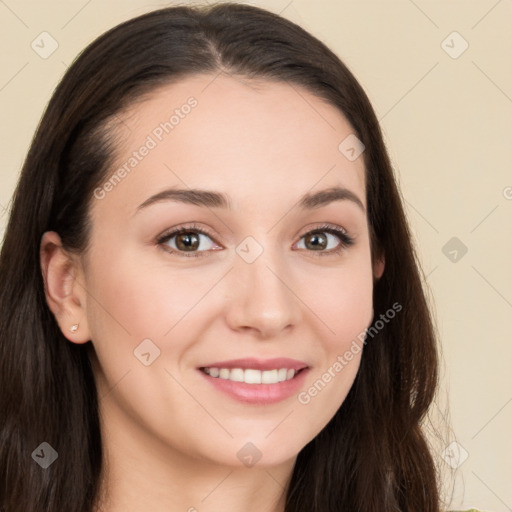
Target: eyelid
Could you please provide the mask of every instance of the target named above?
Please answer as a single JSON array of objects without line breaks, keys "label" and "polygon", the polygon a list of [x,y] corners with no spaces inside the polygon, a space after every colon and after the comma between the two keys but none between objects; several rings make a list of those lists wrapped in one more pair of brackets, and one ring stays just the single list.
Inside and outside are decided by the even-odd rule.
[{"label": "eyelid", "polygon": [[[341,226],[335,224],[325,223],[319,225],[315,225],[312,227],[308,226],[302,234],[296,236],[301,238],[308,234],[313,233],[324,231],[328,231],[330,230],[342,233],[348,235],[347,230]],[[301,231],[298,232],[301,233]]]},{"label": "eyelid", "polygon": [[156,238],[158,242],[160,242],[182,233],[185,232],[197,232],[208,236],[219,245],[216,241],[213,234],[207,229],[192,222],[193,223],[180,225],[168,229]]}]

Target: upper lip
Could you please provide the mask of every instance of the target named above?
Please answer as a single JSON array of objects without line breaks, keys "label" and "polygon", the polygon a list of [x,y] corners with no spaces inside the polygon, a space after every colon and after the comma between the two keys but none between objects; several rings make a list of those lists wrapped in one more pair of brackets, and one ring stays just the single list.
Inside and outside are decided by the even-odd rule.
[{"label": "upper lip", "polygon": [[289,369],[293,369],[297,371],[309,367],[305,362],[289,358],[280,357],[278,358],[267,359],[247,358],[215,362],[200,367],[203,368],[226,368],[231,369],[236,368],[249,369],[268,370],[285,368]]}]

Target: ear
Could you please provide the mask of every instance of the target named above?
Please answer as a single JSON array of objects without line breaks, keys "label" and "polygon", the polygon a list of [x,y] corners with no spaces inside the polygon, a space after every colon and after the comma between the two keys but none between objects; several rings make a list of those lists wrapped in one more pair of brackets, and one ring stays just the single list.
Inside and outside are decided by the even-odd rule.
[{"label": "ear", "polygon": [[385,258],[384,251],[382,251],[378,257],[375,260],[373,264],[373,268],[374,282],[378,280],[382,277],[385,267]]},{"label": "ear", "polygon": [[[85,343],[90,340],[90,336],[86,313],[87,293],[82,283],[84,282],[82,268],[77,257],[68,253],[63,247],[59,235],[55,232],[45,232],[41,240],[40,251],[40,261],[47,303],[55,318],[63,334],[69,341],[79,344]],[[72,331],[71,327],[78,324],[78,329]]]}]

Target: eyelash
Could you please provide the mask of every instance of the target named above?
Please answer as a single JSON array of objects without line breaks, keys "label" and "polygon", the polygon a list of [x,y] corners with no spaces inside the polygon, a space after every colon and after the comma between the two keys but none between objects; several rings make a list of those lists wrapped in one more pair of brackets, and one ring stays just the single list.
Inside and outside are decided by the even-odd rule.
[{"label": "eyelash", "polygon": [[[336,255],[354,244],[354,238],[349,236],[344,229],[325,224],[303,234],[300,239],[312,234],[323,233],[328,233],[338,237],[340,241],[339,247],[329,251],[306,251],[316,253],[316,256],[329,256]],[[193,232],[205,235],[212,239],[216,244],[214,237],[206,229],[193,224],[181,226],[161,235],[157,240],[157,244],[161,246],[165,245],[164,242],[167,242],[172,238],[181,234]],[[208,254],[212,251],[191,251],[187,253],[186,251],[177,251],[166,246],[164,250],[172,254],[178,254],[185,257],[202,257]]]}]

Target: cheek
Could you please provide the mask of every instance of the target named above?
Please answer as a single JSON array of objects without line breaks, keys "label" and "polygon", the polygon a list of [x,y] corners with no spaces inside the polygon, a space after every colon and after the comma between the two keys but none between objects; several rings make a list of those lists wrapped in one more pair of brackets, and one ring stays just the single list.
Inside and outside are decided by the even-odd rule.
[{"label": "cheek", "polygon": [[316,317],[316,339],[318,343],[316,367],[309,377],[297,399],[304,409],[304,414],[316,419],[311,424],[319,430],[332,418],[345,399],[358,372],[364,348],[365,332],[372,320],[373,306],[373,277],[369,252],[336,269],[331,269],[317,272],[306,281],[300,292],[304,301],[312,309],[311,318]]},{"label": "cheek", "polygon": [[[183,277],[184,271],[161,268],[127,252],[116,254],[115,261],[96,258],[90,267],[87,284],[91,299],[87,309],[92,341],[99,361],[101,370],[97,377],[100,395],[108,397],[108,411],[125,411],[138,422],[142,422],[155,433],[168,431],[171,417],[180,417],[191,399],[173,379],[166,370],[173,375],[179,375],[176,370],[194,339],[188,330],[194,321],[195,306],[211,285],[197,283]],[[149,366],[144,365],[144,355],[149,352]],[[169,415],[161,413],[164,403]],[[189,417],[189,424],[197,420]],[[118,422],[117,413],[112,412]],[[172,400],[168,394],[173,391]]]},{"label": "cheek", "polygon": [[373,279],[369,254],[354,259],[350,263],[342,264],[337,268],[324,268],[314,271],[310,268],[308,272],[302,272],[303,277],[296,282],[301,284],[297,294],[308,307],[304,311],[310,310],[311,315],[317,316],[317,324],[321,329],[324,348],[331,352],[341,350],[363,331],[367,328],[372,319],[373,299]]},{"label": "cheek", "polygon": [[95,299],[91,301],[91,317],[95,339],[102,340],[106,334],[110,337],[126,338],[132,345],[146,338],[162,340],[191,310],[208,288],[203,279],[203,287],[193,279],[189,279],[186,271],[175,269],[171,271],[162,265],[151,265],[133,254],[117,254],[115,261],[111,262],[102,261],[91,268],[88,284]]}]

